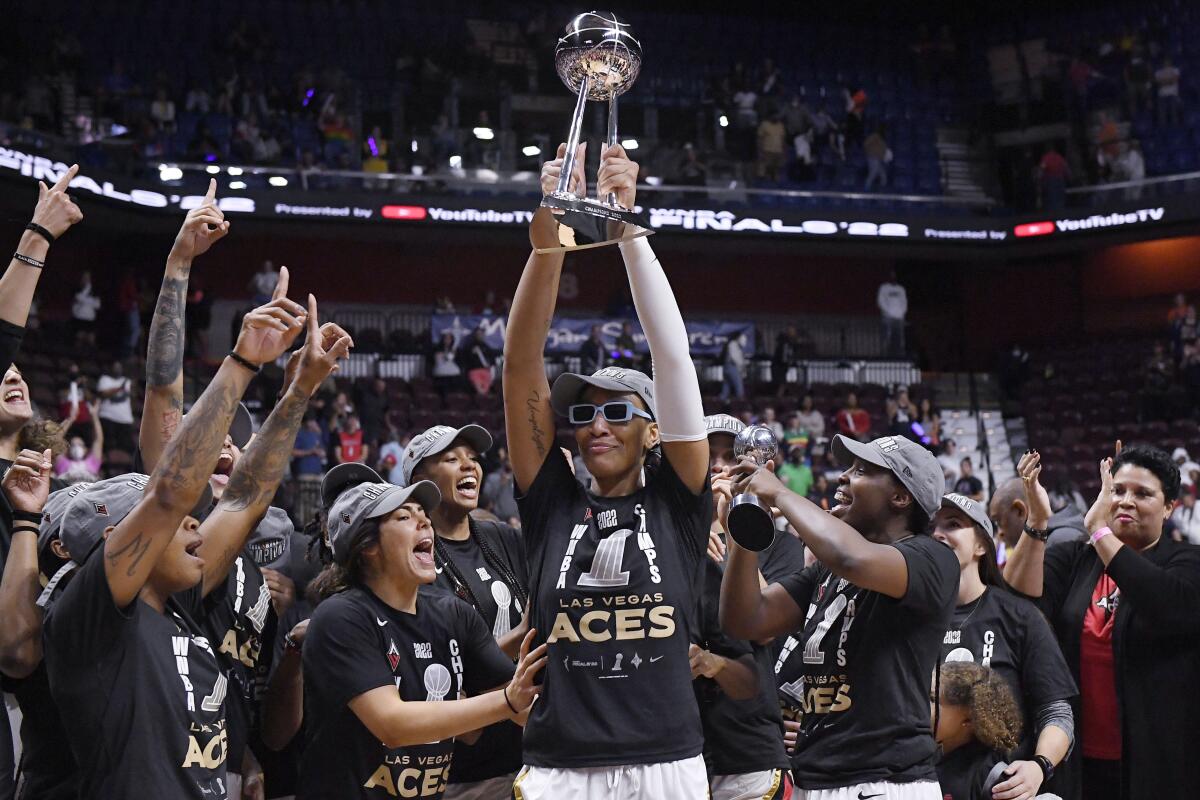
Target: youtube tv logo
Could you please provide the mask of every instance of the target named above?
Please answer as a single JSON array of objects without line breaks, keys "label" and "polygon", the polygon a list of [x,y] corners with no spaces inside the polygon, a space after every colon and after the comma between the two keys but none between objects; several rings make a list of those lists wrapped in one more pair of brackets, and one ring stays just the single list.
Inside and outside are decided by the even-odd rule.
[{"label": "youtube tv logo", "polygon": [[1050,234],[1055,231],[1055,224],[1051,221],[1041,221],[1021,224],[1014,227],[1014,235],[1017,237],[1025,237],[1038,236]]},{"label": "youtube tv logo", "polygon": [[381,210],[381,216],[386,219],[413,221],[425,220],[427,216],[427,208],[420,206],[392,205],[384,205]]}]

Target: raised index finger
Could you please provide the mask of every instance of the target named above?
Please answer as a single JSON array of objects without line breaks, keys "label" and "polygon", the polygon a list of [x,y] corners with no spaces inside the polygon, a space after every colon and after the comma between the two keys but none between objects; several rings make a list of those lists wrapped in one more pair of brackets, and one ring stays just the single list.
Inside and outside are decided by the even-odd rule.
[{"label": "raised index finger", "polygon": [[52,187],[51,191],[62,191],[66,189],[71,181],[77,174],[79,170],[78,164],[74,164],[66,171]]},{"label": "raised index finger", "polygon": [[275,289],[271,300],[277,300],[286,297],[288,290],[290,275],[288,268],[283,265],[280,270]]},{"label": "raised index finger", "polygon": [[217,184],[215,178],[211,178],[209,186],[205,196],[205,204],[215,204],[215,199]]},{"label": "raised index finger", "polygon": [[313,346],[319,348],[322,343],[321,341],[320,326],[317,319],[317,304],[314,295],[309,293],[307,298],[308,308],[308,337]]}]

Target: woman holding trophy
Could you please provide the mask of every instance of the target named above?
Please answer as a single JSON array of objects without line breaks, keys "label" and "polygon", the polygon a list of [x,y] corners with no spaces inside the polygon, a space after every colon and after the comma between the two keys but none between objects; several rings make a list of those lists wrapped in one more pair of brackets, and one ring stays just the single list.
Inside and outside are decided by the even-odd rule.
[{"label": "woman holding trophy", "polygon": [[[541,699],[534,707],[524,735],[524,766],[512,789],[518,800],[554,798],[701,798],[707,796],[701,725],[692,685],[689,643],[712,509],[707,443],[699,387],[683,320],[664,272],[645,237],[620,243],[634,301],[655,365],[654,379],[634,370],[610,367],[590,375],[564,374],[549,388],[542,353],[555,305],[563,260],[556,218],[548,208],[540,208],[529,227],[533,248],[513,301],[506,338],[503,387],[508,440],[518,494],[530,573],[530,625],[549,646]],[[604,149],[597,181],[600,196],[614,196],[622,207],[633,209],[638,168],[617,144]],[[594,486],[590,491],[577,481],[554,435],[556,415],[567,419]],[[566,144],[542,170],[543,193],[553,194],[563,171]],[[582,145],[567,176],[571,193],[585,193]]]}]

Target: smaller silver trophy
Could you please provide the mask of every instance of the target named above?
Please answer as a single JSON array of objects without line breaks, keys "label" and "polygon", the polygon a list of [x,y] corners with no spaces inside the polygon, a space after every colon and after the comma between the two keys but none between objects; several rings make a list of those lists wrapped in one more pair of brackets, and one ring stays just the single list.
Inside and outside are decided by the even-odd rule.
[{"label": "smaller silver trophy", "polygon": [[641,44],[633,36],[629,25],[611,12],[592,11],[578,15],[569,22],[558,42],[555,53],[555,68],[564,83],[577,97],[567,139],[561,175],[555,190],[543,198],[541,206],[553,209],[562,223],[587,243],[575,245],[573,236],[559,248],[539,249],[539,252],[567,251],[605,245],[650,234],[649,224],[641,215],[620,205],[614,193],[602,198],[579,197],[570,191],[570,182],[575,166],[576,149],[580,141],[587,100],[608,102],[608,146],[617,145],[617,98],[631,88],[639,75],[642,59]]},{"label": "smaller silver trophy", "polygon": [[[773,543],[776,533],[773,514],[770,507],[756,496],[744,492],[733,498],[728,514],[729,533],[741,547],[754,552],[765,550]],[[737,457],[749,456],[761,467],[777,456],[779,448],[778,439],[771,429],[761,425],[752,425],[745,428],[734,438],[734,452]]]}]

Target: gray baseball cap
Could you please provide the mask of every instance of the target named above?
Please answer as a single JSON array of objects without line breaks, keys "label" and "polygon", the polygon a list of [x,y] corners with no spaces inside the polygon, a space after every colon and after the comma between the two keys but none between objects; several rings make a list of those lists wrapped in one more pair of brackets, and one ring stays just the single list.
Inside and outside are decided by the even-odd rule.
[{"label": "gray baseball cap", "polygon": [[[103,538],[104,531],[111,526],[115,526],[131,512],[142,499],[150,477],[141,473],[128,473],[94,483],[85,491],[76,495],[68,505],[63,515],[59,537],[72,560],[82,564]],[[212,504],[212,490],[205,483],[200,497],[188,515],[201,520]]]},{"label": "gray baseball cap", "polygon": [[469,424],[457,429],[443,425],[434,426],[412,438],[402,456],[400,463],[403,479],[406,485],[411,482],[413,472],[420,461],[427,457],[441,453],[449,449],[456,440],[463,439],[480,454],[485,453],[493,446],[493,438],[485,428],[476,424]]},{"label": "gray baseball cap", "polygon": [[42,520],[39,527],[38,544],[38,549],[41,553],[52,540],[59,537],[64,516],[67,508],[75,497],[87,490],[93,485],[89,482],[81,482],[53,492],[48,497],[42,512]]},{"label": "gray baseball cap", "polygon": [[890,436],[878,438],[866,444],[839,434],[832,439],[832,450],[839,463],[848,464],[857,457],[867,462],[892,471],[928,516],[932,517],[941,506],[942,497],[945,493],[945,477],[941,466],[933,455],[923,447],[904,437]]},{"label": "gray baseball cap", "polygon": [[403,488],[385,482],[370,468],[360,464],[342,464],[330,470],[322,482],[322,495],[327,507],[327,541],[336,563],[345,564],[360,533],[365,521],[389,514],[412,498],[430,514],[440,504],[441,496],[436,484],[430,481],[421,481]]},{"label": "gray baseball cap", "polygon": [[570,406],[579,402],[581,395],[588,385],[615,392],[637,394],[643,401],[652,416],[657,419],[653,380],[648,376],[640,371],[618,367],[605,367],[589,376],[573,373],[563,373],[555,380],[551,394],[551,404],[554,411],[561,416],[567,416]]},{"label": "gray baseball cap", "polygon": [[940,507],[961,510],[975,523],[982,527],[989,536],[993,536],[993,527],[992,522],[983,505],[969,497],[955,493],[951,493],[944,496]]},{"label": "gray baseball cap", "polygon": [[704,418],[707,435],[720,434],[727,434],[736,437],[746,426],[742,421],[728,414],[721,413],[717,414],[709,415]]},{"label": "gray baseball cap", "polygon": [[291,535],[294,529],[291,519],[283,509],[271,506],[252,534],[245,547],[245,551],[260,568],[265,567],[279,570],[287,564],[290,554]]}]

